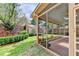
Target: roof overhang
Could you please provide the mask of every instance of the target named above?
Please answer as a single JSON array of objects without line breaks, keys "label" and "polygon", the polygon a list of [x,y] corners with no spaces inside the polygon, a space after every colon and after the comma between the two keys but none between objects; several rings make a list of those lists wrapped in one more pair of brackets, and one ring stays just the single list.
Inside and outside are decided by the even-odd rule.
[{"label": "roof overhang", "polygon": [[33,12],[32,15],[33,19],[35,16],[36,15],[37,15],[42,11],[45,9],[48,4],[49,3],[39,3],[38,5]]},{"label": "roof overhang", "polygon": [[[37,8],[36,6],[36,8],[32,14],[33,19],[36,15],[40,16],[39,18],[43,20],[47,19],[46,18],[46,12],[47,12],[49,20],[47,21],[57,24],[61,24],[65,21],[64,18],[64,17],[68,17],[68,4],[66,3],[59,4],[57,3],[51,3],[53,4],[49,3],[41,3],[43,4],[39,4]],[[39,15],[44,14],[42,16]],[[50,11],[48,10],[51,9]]]}]

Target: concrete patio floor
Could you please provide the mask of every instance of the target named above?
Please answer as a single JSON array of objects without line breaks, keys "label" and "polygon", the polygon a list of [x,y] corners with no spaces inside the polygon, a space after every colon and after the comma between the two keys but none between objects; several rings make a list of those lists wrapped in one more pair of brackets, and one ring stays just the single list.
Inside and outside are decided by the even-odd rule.
[{"label": "concrete patio floor", "polygon": [[[69,52],[68,53],[69,49],[69,38],[67,37],[62,37],[57,39],[53,41],[48,42],[52,45],[48,48],[51,50],[62,56],[68,56]],[[79,44],[77,44],[77,56],[79,56],[79,51],[78,53],[79,49]],[[77,39],[77,42],[79,42],[79,39]]]}]

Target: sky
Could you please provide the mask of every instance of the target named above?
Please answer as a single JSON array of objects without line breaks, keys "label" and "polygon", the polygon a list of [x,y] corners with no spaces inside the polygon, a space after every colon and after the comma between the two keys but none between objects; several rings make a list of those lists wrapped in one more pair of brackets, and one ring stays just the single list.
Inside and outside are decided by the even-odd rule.
[{"label": "sky", "polygon": [[20,7],[19,7],[26,16],[28,19],[33,19],[30,17],[32,13],[38,4],[36,3],[23,3],[23,5],[22,3]]}]

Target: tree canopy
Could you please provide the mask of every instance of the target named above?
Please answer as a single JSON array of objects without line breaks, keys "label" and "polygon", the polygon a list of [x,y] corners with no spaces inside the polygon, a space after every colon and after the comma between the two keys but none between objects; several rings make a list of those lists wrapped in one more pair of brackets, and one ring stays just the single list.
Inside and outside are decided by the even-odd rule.
[{"label": "tree canopy", "polygon": [[32,25],[36,25],[36,21],[33,19],[32,18],[31,23]]},{"label": "tree canopy", "polygon": [[17,4],[13,3],[9,3],[7,4],[0,4],[0,20],[2,20],[2,21],[11,19],[14,15],[15,17],[17,12],[16,9]]},{"label": "tree canopy", "polygon": [[16,19],[17,11],[16,9],[18,5],[14,3],[3,3],[5,4],[0,4],[0,19],[3,23],[3,26],[9,30],[13,30],[9,27],[12,27],[12,29],[15,22],[13,21]]}]

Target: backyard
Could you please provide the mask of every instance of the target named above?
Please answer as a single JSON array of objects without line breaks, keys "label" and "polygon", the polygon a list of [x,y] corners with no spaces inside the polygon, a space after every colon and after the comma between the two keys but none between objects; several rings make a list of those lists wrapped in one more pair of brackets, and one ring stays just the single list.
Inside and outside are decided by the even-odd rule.
[{"label": "backyard", "polygon": [[43,48],[42,48],[38,46],[37,47],[36,40],[36,36],[31,36],[33,37],[30,37],[20,42],[14,43],[13,43],[6,45],[0,46],[0,56],[47,56],[51,54],[47,53],[44,49],[43,51]]},{"label": "backyard", "polygon": [[[53,4],[47,3],[40,3],[42,4],[35,3],[31,4],[31,3],[22,4],[18,3],[3,3],[5,4],[0,4],[0,56],[57,56],[61,55],[61,56],[65,55],[63,56],[74,55],[79,55],[79,37],[78,39],[79,35],[79,29],[77,25],[76,27],[76,24],[79,25],[79,21],[77,20],[77,22],[73,20],[76,19],[76,17],[73,16],[75,12],[77,12],[78,13],[77,17],[78,18],[78,16],[79,16],[79,11],[76,11],[73,12],[73,11],[73,8],[68,8],[71,6],[72,7],[73,4],[63,3],[65,4],[59,3],[55,3],[57,4],[51,3]],[[70,11],[72,10],[72,12]],[[72,51],[73,49],[73,53]],[[70,51],[70,55],[69,53]],[[71,14],[68,14],[69,13]],[[74,21],[71,21],[72,20]]]},{"label": "backyard", "polygon": [[[49,53],[40,46],[39,45],[38,43],[37,45],[37,38],[36,29],[37,31],[36,27],[37,23],[36,25],[36,20],[31,17],[30,18],[31,14],[35,8],[38,4],[37,3],[30,5],[32,4],[25,4],[11,3],[12,4],[8,3],[6,4],[0,4],[0,56],[49,56],[53,55]],[[46,39],[48,39],[48,41],[52,39],[50,38],[54,38],[57,36],[52,36],[54,35],[50,32],[52,31],[51,27],[48,28],[50,28],[49,33],[51,34],[45,34],[44,29],[46,29],[42,27],[46,27],[46,23],[44,23],[41,21],[38,22],[41,24],[42,24],[40,28],[40,30],[41,32],[39,33],[44,32],[43,34],[40,34],[39,38],[41,43],[41,41],[42,41],[45,47],[46,45]],[[29,16],[27,16],[27,15],[30,10]],[[34,8],[31,8],[32,6]],[[26,5],[26,9],[25,7]],[[29,6],[30,8],[28,8]],[[29,10],[26,10],[27,9]]]}]

